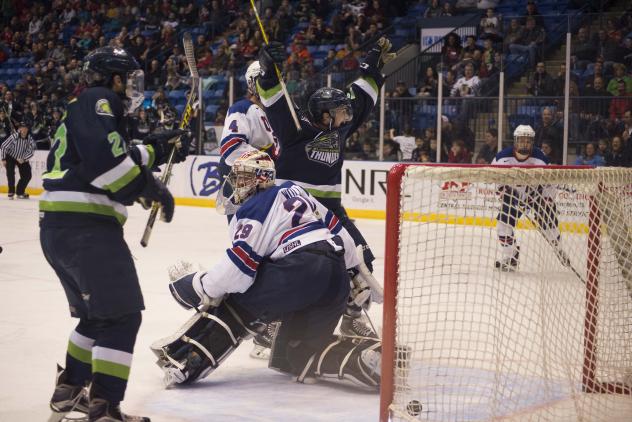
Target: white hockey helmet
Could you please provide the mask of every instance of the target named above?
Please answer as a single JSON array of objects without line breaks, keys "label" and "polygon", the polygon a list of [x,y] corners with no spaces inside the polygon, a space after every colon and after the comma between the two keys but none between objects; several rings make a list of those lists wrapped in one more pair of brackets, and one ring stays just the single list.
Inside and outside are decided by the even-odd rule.
[{"label": "white hockey helmet", "polygon": [[235,160],[227,179],[233,190],[232,201],[235,204],[241,204],[255,194],[260,190],[274,186],[276,173],[274,163],[268,154],[262,151],[250,151],[245,153]]},{"label": "white hockey helmet", "polygon": [[256,83],[257,78],[261,75],[261,69],[259,61],[253,61],[248,67],[245,74],[245,77],[249,94],[253,95],[258,96],[257,92]]},{"label": "white hockey helmet", "polygon": [[531,155],[533,148],[535,136],[535,132],[530,125],[518,125],[514,131],[514,152],[518,159],[525,160]]}]

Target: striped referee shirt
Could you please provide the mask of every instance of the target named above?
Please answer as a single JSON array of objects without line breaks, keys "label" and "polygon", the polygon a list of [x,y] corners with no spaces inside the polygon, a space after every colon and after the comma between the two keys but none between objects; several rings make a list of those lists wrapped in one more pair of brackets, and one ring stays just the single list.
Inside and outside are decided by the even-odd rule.
[{"label": "striped referee shirt", "polygon": [[7,156],[10,156],[17,160],[28,160],[34,156],[34,141],[30,133],[25,139],[20,136],[19,132],[15,132],[4,140],[0,146],[0,159],[5,160]]}]

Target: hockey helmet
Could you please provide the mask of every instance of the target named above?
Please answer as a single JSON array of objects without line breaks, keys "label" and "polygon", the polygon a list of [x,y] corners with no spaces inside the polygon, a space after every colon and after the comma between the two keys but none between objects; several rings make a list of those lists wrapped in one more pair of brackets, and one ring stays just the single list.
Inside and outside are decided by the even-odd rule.
[{"label": "hockey helmet", "polygon": [[315,91],[310,97],[308,101],[308,110],[312,124],[323,125],[323,114],[327,113],[331,116],[330,127],[335,124],[337,114],[342,112],[341,120],[341,124],[351,121],[353,117],[353,112],[350,101],[346,94],[341,90],[329,87],[323,87]]},{"label": "hockey helmet", "polygon": [[250,151],[245,153],[236,159],[227,178],[227,182],[231,185],[233,192],[232,202],[240,205],[260,190],[274,186],[276,173],[274,163],[268,154],[262,151]]},{"label": "hockey helmet", "polygon": [[534,131],[530,125],[518,125],[514,131],[514,152],[517,158],[523,160],[527,159],[531,155],[534,143],[535,135]]},{"label": "hockey helmet", "polygon": [[92,51],[85,57],[84,61],[83,72],[84,78],[88,86],[109,86],[114,76],[119,75],[122,79],[125,86],[125,96],[127,100],[127,114],[132,113],[144,101],[144,74],[135,58],[125,50],[121,48],[109,46],[105,46]]},{"label": "hockey helmet", "polygon": [[261,73],[261,67],[259,61],[253,61],[248,67],[245,74],[245,79],[247,84],[248,94],[258,96],[256,86],[256,82]]}]

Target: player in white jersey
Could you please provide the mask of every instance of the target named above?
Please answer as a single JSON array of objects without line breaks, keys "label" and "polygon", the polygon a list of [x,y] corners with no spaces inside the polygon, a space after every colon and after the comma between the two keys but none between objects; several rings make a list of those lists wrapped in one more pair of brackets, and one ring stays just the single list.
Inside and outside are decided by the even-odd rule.
[{"label": "player in white jersey", "polygon": [[[515,238],[514,229],[518,220],[524,212],[532,211],[538,229],[553,248],[560,262],[567,267],[570,263],[568,256],[560,247],[560,233],[555,202],[556,186],[513,186],[503,185],[499,189],[502,200],[501,210],[497,217],[497,233],[502,253],[501,259],[495,262],[495,267],[503,271],[515,271],[519,263],[520,249]],[[491,165],[528,165],[541,166],[550,164],[548,157],[538,148],[534,146],[535,131],[528,125],[519,125],[514,132],[514,144],[500,151],[492,161]]]},{"label": "player in white jersey", "polygon": [[158,364],[163,368],[167,385],[190,383],[209,374],[247,337],[255,335],[271,321],[281,321],[273,343],[270,367],[295,376],[301,382],[308,378],[331,377],[337,379],[345,378],[376,388],[380,382],[379,366],[381,347],[379,340],[368,338],[333,336],[334,330],[345,309],[350,292],[348,270],[361,264],[353,240],[336,216],[301,187],[289,181],[275,187],[275,165],[267,154],[256,151],[247,153],[235,161],[227,180],[233,187],[231,202],[239,206],[230,224],[232,246],[210,270],[186,274],[189,267],[172,275],[171,292],[180,305],[188,309],[195,308],[199,311],[173,336],[158,341],[151,347],[159,358]]},{"label": "player in white jersey", "polygon": [[[221,136],[220,147],[221,158],[219,168],[222,179],[227,176],[235,160],[248,151],[266,151],[275,161],[279,153],[278,141],[269,123],[258,95],[256,87],[256,80],[260,75],[261,69],[258,61],[254,61],[248,67],[245,75],[247,86],[247,96],[233,104],[228,110]],[[232,192],[220,190],[217,198],[221,207],[226,205],[225,199],[230,196]],[[226,210],[226,214],[230,217],[233,213],[230,205]]]}]

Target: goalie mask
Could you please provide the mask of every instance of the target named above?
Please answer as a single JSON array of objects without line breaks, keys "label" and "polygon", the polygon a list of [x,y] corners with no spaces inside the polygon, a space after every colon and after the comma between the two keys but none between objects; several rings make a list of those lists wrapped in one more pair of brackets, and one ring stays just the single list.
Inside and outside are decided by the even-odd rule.
[{"label": "goalie mask", "polygon": [[519,125],[514,132],[514,153],[516,157],[520,160],[525,160],[531,156],[533,148],[534,143],[535,133],[531,126],[527,125]]},{"label": "goalie mask", "polygon": [[[276,173],[274,163],[267,153],[260,151],[250,151],[245,153],[235,160],[230,172],[224,182],[232,190],[232,194],[228,198],[222,195],[218,195],[217,209],[221,213],[234,212],[235,207],[240,205],[261,190],[274,186]],[[225,191],[224,185],[220,190],[220,194]]]}]

